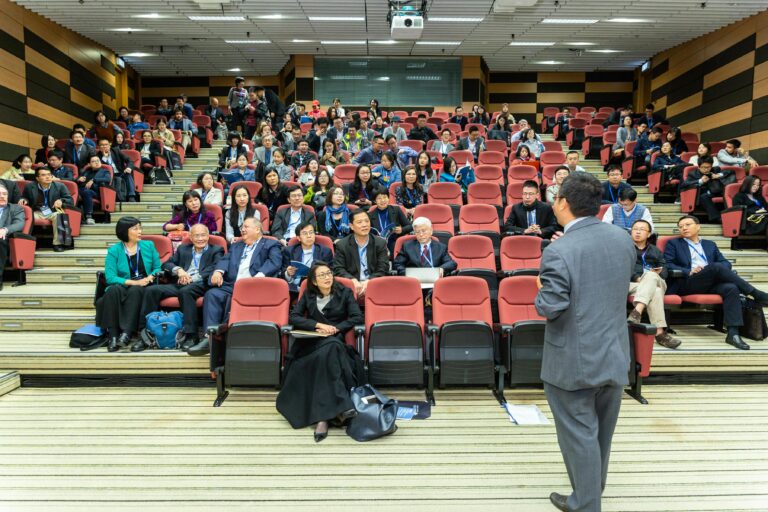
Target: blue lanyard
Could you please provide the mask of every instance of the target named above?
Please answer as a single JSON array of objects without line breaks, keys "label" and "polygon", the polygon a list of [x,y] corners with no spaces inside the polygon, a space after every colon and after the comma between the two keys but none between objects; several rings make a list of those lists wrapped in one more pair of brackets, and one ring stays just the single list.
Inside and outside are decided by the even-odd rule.
[{"label": "blue lanyard", "polygon": [[199,266],[201,259],[204,254],[208,249],[208,245],[203,250],[197,258],[196,256],[196,252],[193,247],[192,256],[192,258],[193,268],[199,270]]},{"label": "blue lanyard", "polygon": [[44,207],[48,208],[49,204],[49,196],[50,188],[48,189],[43,189],[38,185],[39,190],[43,193],[44,197]]},{"label": "blue lanyard", "polygon": [[762,203],[758,200],[753,198],[752,200],[758,207],[762,207]]},{"label": "blue lanyard", "polygon": [[[192,224],[190,222],[188,218],[185,222],[185,224],[188,230],[191,229]],[[201,211],[198,215],[198,219],[196,223],[197,224],[201,223],[202,217],[202,213]]]},{"label": "blue lanyard", "polygon": [[642,252],[641,257],[644,270],[645,269],[649,269],[652,267],[646,263],[646,254],[648,250],[647,248],[646,250]]},{"label": "blue lanyard", "polygon": [[628,220],[623,208],[621,209],[624,226],[626,229],[630,229],[633,223],[634,216],[637,211],[637,207],[634,208],[632,212],[628,219],[630,220]]},{"label": "blue lanyard", "polygon": [[[389,229],[391,225],[389,222],[388,210],[381,211],[377,209],[378,220],[380,229],[380,236],[384,237],[384,233]],[[384,218],[387,222],[382,222]]]},{"label": "blue lanyard", "polygon": [[246,246],[241,257],[241,261],[251,256],[255,249],[258,244],[258,241],[253,243],[250,247]]},{"label": "blue lanyard", "polygon": [[207,196],[209,192],[210,191],[205,191],[203,188],[203,191],[201,195],[201,202],[203,202],[204,203]]},{"label": "blue lanyard", "polygon": [[124,250],[127,257],[130,271],[131,275],[138,279],[139,277],[140,245],[137,245],[135,256],[136,256],[136,262],[135,269],[132,261],[131,256],[124,244]]},{"label": "blue lanyard", "polygon": [[411,206],[415,205],[415,201],[416,202],[409,188],[407,187],[405,187],[406,195],[407,193],[409,200]]},{"label": "blue lanyard", "polygon": [[608,190],[613,204],[619,203],[618,202],[618,189],[615,196],[614,194],[613,189],[613,188],[609,183],[608,188]]},{"label": "blue lanyard", "polygon": [[[689,246],[704,262],[708,264],[708,259],[704,253],[699,251],[695,246],[694,244],[687,240],[686,241],[686,242]],[[702,247],[702,252],[703,250],[703,245]]]},{"label": "blue lanyard", "polygon": [[367,244],[366,246],[360,247],[358,246],[359,257],[360,261],[360,267],[362,275],[367,279],[369,276],[367,257]]}]

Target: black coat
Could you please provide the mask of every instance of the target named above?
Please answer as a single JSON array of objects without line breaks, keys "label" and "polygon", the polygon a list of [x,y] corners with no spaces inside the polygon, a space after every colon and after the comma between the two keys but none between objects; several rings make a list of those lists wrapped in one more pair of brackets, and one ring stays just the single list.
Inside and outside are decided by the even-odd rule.
[{"label": "black coat", "polygon": [[[405,235],[411,233],[413,229],[412,225],[405,214],[400,208],[399,206],[395,206],[389,205],[387,208],[387,213],[389,225],[398,226],[403,227],[401,235]],[[371,226],[378,231],[381,232],[381,228],[378,215],[379,209],[375,207],[369,214]]]},{"label": "black coat", "polygon": [[334,283],[331,293],[332,297],[322,313],[317,307],[316,301],[317,297],[309,292],[303,294],[290,313],[289,322],[295,329],[302,330],[314,331],[318,322],[333,325],[343,334],[356,325],[364,323],[364,319],[359,307],[351,290],[340,283]]},{"label": "black coat", "polygon": [[438,138],[432,129],[427,126],[420,128],[417,126],[412,128],[409,134],[408,138],[414,140],[420,140],[426,143],[431,140],[434,140]]},{"label": "black coat", "polygon": [[70,143],[66,146],[64,158],[65,163],[75,164],[80,170],[90,163],[89,162],[91,155],[95,154],[94,149],[85,144],[82,144],[79,153],[75,149],[74,145]]},{"label": "black coat", "polygon": [[[353,233],[337,242],[333,265],[334,275],[351,279],[360,279],[360,264],[358,246]],[[366,253],[368,266],[369,279],[385,276],[389,273],[389,260],[386,242],[384,239],[371,234],[369,237],[369,241]]]},{"label": "black coat", "polygon": [[761,204],[759,205],[749,198],[746,193],[740,192],[735,195],[733,199],[733,206],[745,206],[746,210],[745,215],[747,216],[755,214],[759,210],[764,210],[768,209],[768,205],[765,199],[759,190],[758,193],[752,196]]},{"label": "black coat", "polygon": [[[73,199],[65,185],[54,181],[51,183],[49,195],[49,207],[53,209],[53,204],[59,199],[61,199],[64,206],[74,207]],[[42,196],[38,188],[38,182],[29,182],[23,192],[23,197],[27,200],[28,204],[33,210],[37,209],[36,204],[37,206],[38,197]]]},{"label": "black coat", "polygon": [[0,179],[0,183],[8,190],[8,202],[11,204],[17,204],[22,199],[22,195],[15,181],[12,180]]},{"label": "black coat", "polygon": [[[219,261],[224,255],[223,248],[215,245],[209,245],[208,249],[203,253],[200,259],[198,270],[202,279],[202,283],[207,289],[209,280]],[[192,244],[184,244],[179,247],[171,258],[161,266],[162,268],[170,273],[174,268],[179,267],[185,271],[189,268],[192,261],[193,252],[194,248]]]},{"label": "black coat", "polygon": [[[291,207],[280,210],[276,213],[270,227],[270,234],[279,240],[283,239],[290,222],[290,217]],[[301,218],[300,223],[309,222],[316,228],[316,224],[314,215],[306,209],[302,208],[301,213]]]},{"label": "black coat", "polygon": [[713,196],[722,196],[726,185],[733,182],[734,171],[716,167],[712,169],[711,174],[722,174],[723,176],[718,179],[709,179],[706,183],[700,184],[699,181],[703,175],[699,168],[691,170],[682,185],[683,190],[695,187],[699,187],[699,194],[706,192]]},{"label": "black coat", "polygon": [[[232,146],[228,145],[223,148],[219,154],[219,168],[223,168],[230,153],[230,147]],[[235,159],[241,155],[241,154],[245,154],[247,157],[248,148],[244,144],[240,143],[237,147],[237,154]]]},{"label": "black coat", "polygon": [[668,274],[667,266],[662,253],[658,247],[651,244],[647,244],[645,249],[641,250],[636,247],[637,257],[632,277],[632,281],[638,281],[644,272],[643,253],[645,257],[645,263],[652,268],[662,267],[663,269],[659,276],[666,281]]},{"label": "black coat", "polygon": [[[127,157],[118,149],[114,147],[110,149],[110,155],[114,164],[113,171],[116,173],[123,173],[127,169],[132,169],[133,167],[132,161]],[[104,155],[99,152],[98,154],[100,158],[104,161]]]},{"label": "black coat", "polygon": [[[423,265],[421,261],[421,244],[416,240],[409,240],[403,244],[403,246],[394,261],[393,268],[400,275],[404,275],[406,268],[431,268],[427,265]],[[457,265],[448,253],[447,246],[443,243],[432,240],[430,243],[430,249],[432,261],[432,268],[442,268],[445,275],[456,270]]]},{"label": "black coat", "polygon": [[[536,217],[536,222],[541,228],[541,238],[549,239],[557,231],[558,227],[556,218],[550,205],[541,201],[537,200],[533,207]],[[523,234],[528,227],[528,220],[527,215],[528,211],[522,202],[513,205],[510,214],[504,224],[503,231],[515,234]]]}]

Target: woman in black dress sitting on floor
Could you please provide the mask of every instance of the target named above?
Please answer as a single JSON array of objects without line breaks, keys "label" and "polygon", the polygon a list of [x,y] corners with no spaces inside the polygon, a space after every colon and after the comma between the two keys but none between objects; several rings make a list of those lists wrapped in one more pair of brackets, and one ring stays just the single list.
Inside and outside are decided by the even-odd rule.
[{"label": "woman in black dress sitting on floor", "polygon": [[363,384],[365,380],[362,362],[355,349],[346,345],[344,339],[346,332],[365,321],[351,290],[335,280],[331,269],[326,263],[316,263],[309,271],[306,291],[291,311],[290,322],[295,329],[318,332],[321,336],[296,339],[286,357],[284,382],[276,402],[277,409],[294,428],[302,428],[316,423],[314,437],[316,442],[322,441],[327,435],[329,421],[336,419],[343,421],[354,411],[350,395],[350,388]]}]

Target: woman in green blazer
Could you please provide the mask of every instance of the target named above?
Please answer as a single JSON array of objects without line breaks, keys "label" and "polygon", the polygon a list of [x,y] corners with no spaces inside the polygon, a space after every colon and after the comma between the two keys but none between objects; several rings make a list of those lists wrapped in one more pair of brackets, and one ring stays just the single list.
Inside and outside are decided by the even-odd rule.
[{"label": "woman in green blazer", "polygon": [[146,287],[154,283],[156,277],[161,271],[160,257],[152,242],[141,240],[142,229],[140,220],[134,217],[123,217],[116,223],[116,237],[122,241],[108,248],[105,264],[106,292],[96,303],[96,323],[109,335],[108,351],[113,352],[129,344],[134,333],[138,332],[141,323],[139,317]]}]

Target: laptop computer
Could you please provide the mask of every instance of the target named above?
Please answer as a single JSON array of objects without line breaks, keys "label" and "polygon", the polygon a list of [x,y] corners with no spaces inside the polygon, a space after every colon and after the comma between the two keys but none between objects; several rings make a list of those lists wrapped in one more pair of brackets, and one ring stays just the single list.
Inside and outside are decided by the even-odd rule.
[{"label": "laptop computer", "polygon": [[421,289],[429,288],[433,288],[436,280],[440,278],[440,268],[406,268],[405,273],[406,277],[412,277],[418,280],[421,284]]}]

